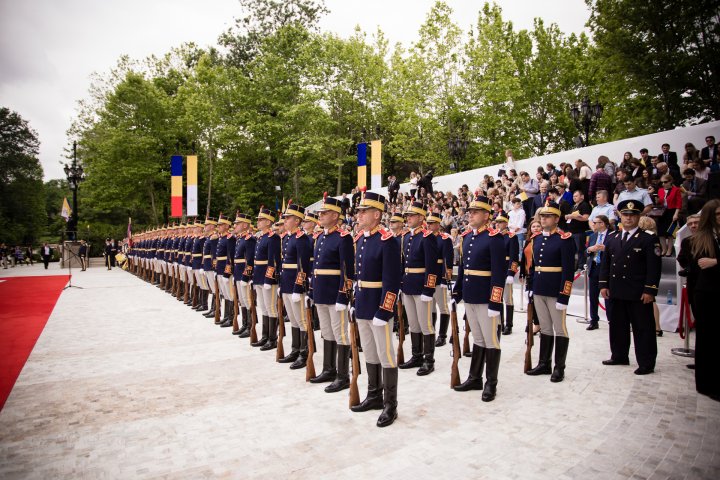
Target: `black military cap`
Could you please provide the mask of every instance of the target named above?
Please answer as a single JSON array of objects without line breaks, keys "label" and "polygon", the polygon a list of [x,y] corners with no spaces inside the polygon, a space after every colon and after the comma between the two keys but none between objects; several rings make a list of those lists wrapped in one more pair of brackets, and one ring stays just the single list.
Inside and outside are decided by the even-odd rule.
[{"label": "black military cap", "polygon": [[619,213],[628,214],[640,215],[644,207],[643,203],[636,200],[625,200],[618,203],[617,209]]}]

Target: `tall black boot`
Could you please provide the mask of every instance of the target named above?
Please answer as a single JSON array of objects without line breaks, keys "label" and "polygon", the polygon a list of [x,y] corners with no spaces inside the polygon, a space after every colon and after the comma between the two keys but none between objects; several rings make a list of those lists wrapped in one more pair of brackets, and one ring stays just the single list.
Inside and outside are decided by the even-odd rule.
[{"label": "tall black boot", "polygon": [[377,421],[377,427],[385,427],[391,425],[398,416],[397,409],[397,397],[398,375],[398,368],[383,368],[384,394],[384,405],[383,410]]},{"label": "tall black boot", "polygon": [[502,332],[503,335],[508,335],[512,333],[513,324],[514,310],[514,305],[505,305],[505,326]]},{"label": "tall black boot", "polygon": [[331,342],[337,346],[337,374],[334,381],[323,390],[328,393],[332,393],[347,389],[350,387],[349,372],[350,346],[346,345],[338,345],[334,342]]},{"label": "tall black boot", "polygon": [[438,332],[437,340],[436,341],[435,346],[438,347],[442,346],[446,344],[447,332],[450,320],[450,314],[440,314],[440,326]]},{"label": "tall black boot", "polygon": [[200,307],[199,311],[205,311],[209,309],[208,301],[210,292],[208,291],[210,290],[202,290],[203,294],[202,302],[202,306]]},{"label": "tall black boot", "polygon": [[[436,331],[437,323],[437,313],[434,311],[432,313],[432,320],[433,330]],[[433,302],[429,302],[430,304],[429,308],[431,308],[434,310],[434,307]]]},{"label": "tall black boot", "polygon": [[256,347],[262,347],[268,342],[269,324],[269,317],[263,314],[262,319],[262,333],[261,337],[257,342],[251,343],[251,346]]},{"label": "tall black boot", "polygon": [[371,410],[379,410],[384,408],[383,395],[382,372],[382,368],[381,364],[374,364],[366,363],[366,369],[368,380],[368,389],[366,398],[359,404],[350,408],[354,412],[363,412]]},{"label": "tall black boot", "polygon": [[337,343],[334,341],[323,339],[323,371],[318,375],[310,379],[310,383],[321,383],[332,382],[337,376],[336,364],[335,364],[338,347]]},{"label": "tall black boot", "polygon": [[433,333],[428,335],[423,335],[424,353],[424,358],[422,366],[418,369],[417,374],[419,376],[424,376],[429,374],[434,371],[434,366],[435,336]]},{"label": "tall black boot", "polygon": [[485,387],[482,396],[482,401],[487,402],[494,400],[496,393],[497,379],[501,354],[501,349],[486,349],[485,353],[486,367],[485,371],[486,377]]},{"label": "tall black boot", "polygon": [[265,351],[270,350],[277,348],[278,329],[279,323],[278,318],[274,317],[269,317],[269,323],[268,339],[266,343],[262,346],[260,348],[261,351]]},{"label": "tall black boot", "polygon": [[249,326],[250,322],[249,318],[250,314],[248,309],[245,307],[241,307],[241,311],[242,323],[240,330],[238,333],[239,338],[248,338],[250,335],[250,330]]},{"label": "tall black boot", "polygon": [[217,294],[213,294],[212,302],[208,301],[210,305],[210,310],[207,312],[202,315],[207,318],[211,318],[215,316],[216,303],[215,298]]},{"label": "tall black boot", "polygon": [[554,335],[545,335],[541,333],[540,336],[540,343],[539,362],[536,367],[526,372],[527,375],[535,376],[540,375],[547,375],[551,374],[551,358],[553,349],[554,339]]},{"label": "tall black boot", "polygon": [[233,302],[229,300],[224,300],[225,309],[225,313],[219,326],[224,328],[231,327],[232,325],[234,310],[234,306]]},{"label": "tall black boot", "polygon": [[454,387],[454,390],[459,391],[481,390],[483,387],[483,378],[482,378],[485,359],[486,348],[477,345],[473,345],[471,363],[468,377],[466,381]]},{"label": "tall black boot", "polygon": [[423,336],[422,332],[415,333],[411,332],[410,334],[411,340],[411,345],[412,355],[410,359],[406,362],[399,365],[399,368],[403,369],[416,368],[421,366],[423,362],[422,349],[423,351]]},{"label": "tall black boot", "polygon": [[555,364],[551,378],[551,382],[558,383],[563,381],[566,362],[566,358],[569,344],[569,337],[557,336],[555,338]]},{"label": "tall black boot", "polygon": [[300,352],[301,340],[301,332],[299,327],[291,327],[291,352],[284,357],[278,360],[278,363],[291,363],[297,360]]},{"label": "tall black boot", "polygon": [[290,365],[290,369],[298,369],[305,368],[307,364],[307,360],[309,352],[308,349],[308,332],[300,331],[300,337],[299,354],[295,361]]}]

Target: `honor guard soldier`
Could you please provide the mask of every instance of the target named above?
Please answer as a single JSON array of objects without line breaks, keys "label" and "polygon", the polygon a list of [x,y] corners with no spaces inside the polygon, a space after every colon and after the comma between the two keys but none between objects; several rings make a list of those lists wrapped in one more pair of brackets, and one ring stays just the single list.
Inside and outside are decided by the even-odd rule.
[{"label": "honor guard soldier", "polygon": [[[204,300],[204,310],[209,308],[209,311],[202,315],[207,318],[214,317],[216,301],[209,302],[209,294],[217,295],[215,279],[215,272],[213,263],[213,259],[215,254],[218,241],[218,235],[216,231],[218,223],[216,219],[212,217],[207,217],[205,222],[206,228],[206,234],[209,234],[209,238],[206,239],[203,250],[203,267],[208,287]],[[207,225],[211,225],[210,229]]]},{"label": "honor guard soldier", "polygon": [[[498,372],[501,353],[499,338],[499,319],[502,302],[504,282],[507,266],[505,259],[505,247],[502,235],[489,227],[491,207],[486,196],[477,196],[468,207],[470,229],[463,233],[461,248],[462,255],[460,261],[457,280],[453,292],[453,300],[457,303],[464,301],[466,314],[473,338],[472,357],[468,380],[453,388],[457,391],[483,390],[482,401],[489,402],[495,399]],[[485,367],[486,382],[483,389],[483,367]]]},{"label": "honor guard soldier", "polygon": [[254,255],[256,243],[256,239],[252,233],[252,219],[250,215],[242,213],[237,213],[234,223],[236,240],[233,265],[233,276],[238,294],[239,307],[241,315],[241,325],[238,331],[232,333],[239,335],[239,338],[246,338],[250,336],[250,314],[251,302],[250,295],[252,295],[251,288],[249,284],[254,264]]},{"label": "honor guard soldier", "polygon": [[207,216],[204,222],[198,222],[202,229],[201,233],[196,241],[193,245],[193,268],[196,278],[196,282],[199,288],[199,294],[198,303],[194,310],[201,311],[208,309],[208,296],[210,289],[208,281],[205,272],[205,264],[211,262],[211,258],[204,258],[207,255],[206,248],[210,248],[206,245],[214,229],[213,219]]},{"label": "honor guard soldier", "polygon": [[165,225],[158,230],[156,254],[157,263],[159,268],[159,279],[158,288],[163,289],[165,288],[166,271],[165,258],[165,248],[167,232]]},{"label": "honor guard soldier", "polygon": [[495,220],[496,226],[504,238],[506,250],[507,274],[505,282],[504,297],[504,319],[503,316],[503,310],[501,310],[501,322],[503,325],[502,335],[508,335],[512,333],[514,312],[513,285],[515,276],[519,270],[519,242],[515,234],[508,230],[508,214],[501,210]]},{"label": "honor guard soldier", "polygon": [[282,268],[280,274],[280,291],[284,306],[291,323],[291,352],[277,361],[281,363],[291,363],[290,368],[295,369],[303,368],[307,365],[308,351],[308,323],[306,313],[305,297],[307,281],[307,274],[310,270],[310,260],[312,253],[311,238],[299,227],[305,218],[305,208],[297,204],[289,204],[283,216],[285,235],[282,250]]},{"label": "honor guard soldier", "polygon": [[[227,260],[222,275],[222,290],[225,301],[225,312],[220,326],[225,328],[233,326],[235,298],[237,297],[237,292],[235,289],[235,282],[233,277],[234,267],[233,265],[236,242],[235,222],[228,229],[226,236],[227,244]],[[228,217],[228,222],[230,221]]]},{"label": "honor guard soldier", "polygon": [[185,272],[184,278],[186,279],[186,290],[188,293],[183,301],[184,305],[190,305],[192,301],[192,291],[195,285],[194,278],[194,274],[192,268],[192,252],[193,246],[196,236],[196,232],[195,219],[189,219],[187,223],[186,233],[185,252],[183,263]]},{"label": "honor guard soldier", "polygon": [[176,299],[182,301],[183,295],[183,289],[186,283],[185,270],[185,259],[186,251],[185,246],[187,242],[187,224],[181,222],[179,232],[180,240],[178,246],[178,251],[175,259],[178,273],[179,286],[176,290]]},{"label": "honor guard soldier", "polygon": [[190,246],[190,261],[188,274],[192,287],[188,304],[194,309],[199,302],[200,295],[200,287],[201,283],[199,277],[201,271],[202,261],[202,250],[205,239],[203,235],[204,224],[197,218],[193,221],[192,228],[192,242]]},{"label": "honor guard soldier", "polygon": [[389,220],[389,228],[395,238],[397,238],[398,243],[401,247],[401,240],[404,233],[403,230],[405,226],[405,219],[400,214],[394,213]]},{"label": "honor guard soldier", "polygon": [[[450,318],[450,313],[448,303],[448,289],[450,286],[452,278],[453,262],[454,256],[452,239],[449,234],[441,231],[441,219],[439,214],[430,212],[426,220],[428,228],[432,233],[438,244],[438,249],[440,256],[438,260],[439,268],[439,280],[435,289],[434,298],[434,302],[437,306],[440,314],[440,327],[435,345],[437,347],[445,345]],[[435,309],[433,306],[433,326],[435,326]]]},{"label": "honor guard soldier", "polygon": [[413,202],[404,213],[409,230],[402,238],[402,265],[404,273],[401,285],[403,306],[408,318],[412,349],[412,357],[406,362],[398,366],[402,369],[420,367],[416,374],[421,376],[430,374],[434,369],[435,330],[432,319],[433,297],[441,276],[438,262],[440,258],[438,244],[434,235],[422,227],[427,214],[422,202]]},{"label": "honor guard soldier", "polygon": [[321,373],[309,381],[313,383],[333,382],[324,389],[328,394],[349,388],[349,364],[351,344],[348,327],[348,292],[354,278],[354,248],[352,236],[347,232],[338,228],[339,218],[342,211],[341,201],[327,196],[319,210],[319,219],[323,230],[316,239],[313,257],[314,261],[312,277],[312,299],[317,309],[323,340],[323,368]]},{"label": "honor guard soldier", "polygon": [[[550,380],[555,383],[563,381],[569,341],[566,319],[566,311],[573,285],[575,246],[571,233],[562,232],[557,227],[561,214],[559,207],[555,202],[549,201],[539,212],[542,232],[536,235],[533,242],[533,262],[528,275],[529,289],[532,294],[533,303],[540,325],[540,341],[539,364],[534,368],[525,373],[532,376],[552,374]],[[551,370],[551,358],[554,346],[555,352],[555,367]]]},{"label": "honor guard soldier", "polygon": [[619,202],[617,208],[621,218],[622,230],[608,235],[600,268],[600,294],[606,301],[609,324],[609,331],[611,358],[602,362],[606,365],[629,365],[630,327],[632,331],[638,368],[633,372],[638,375],[653,374],[657,355],[657,348],[653,307],[661,274],[661,257],[662,252],[657,236],[638,228],[640,215],[644,207],[643,203],[633,200]]},{"label": "honor guard soldier", "polygon": [[397,399],[398,371],[395,361],[395,350],[391,333],[392,327],[389,322],[393,315],[401,280],[401,265],[400,250],[391,232],[381,228],[380,224],[385,207],[385,196],[372,192],[367,192],[358,205],[357,221],[361,231],[355,238],[355,269],[357,281],[354,298],[358,327],[365,356],[368,381],[368,391],[366,399],[358,405],[351,407],[352,412],[360,412],[383,408],[377,422],[377,427],[384,427],[392,424],[397,417]]},{"label": "honor guard soldier", "polygon": [[306,234],[311,238],[315,238],[321,233],[317,230],[319,222],[319,217],[317,213],[311,212],[306,212],[305,218],[302,223],[302,227]]},{"label": "honor guard soldier", "polygon": [[277,348],[278,313],[277,308],[277,269],[280,265],[280,237],[270,229],[276,221],[272,211],[266,208],[260,208],[257,219],[257,227],[259,231],[259,236],[256,246],[254,257],[255,261],[252,279],[258,302],[257,302],[262,318],[262,336],[257,342],[250,344],[255,347],[260,347],[262,351]]},{"label": "honor guard soldier", "polygon": [[218,323],[220,325],[230,326],[232,319],[228,325],[227,320],[232,308],[228,287],[228,279],[225,275],[227,266],[231,266],[228,261],[228,234],[231,222],[227,217],[220,213],[218,217],[218,225],[217,229],[218,235],[218,240],[216,246],[214,261],[216,284],[218,289],[218,293],[224,301],[219,303],[219,305],[224,305],[225,314]]}]

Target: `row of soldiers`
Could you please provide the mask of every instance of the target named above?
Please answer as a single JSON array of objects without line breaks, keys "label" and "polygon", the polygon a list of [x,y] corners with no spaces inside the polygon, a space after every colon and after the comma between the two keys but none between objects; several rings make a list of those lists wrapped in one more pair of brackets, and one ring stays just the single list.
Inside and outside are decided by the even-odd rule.
[{"label": "row of soldiers", "polygon": [[[472,358],[467,381],[452,385],[456,391],[482,390],[482,401],[495,399],[501,350],[500,343],[503,319],[512,328],[512,285],[518,269],[519,240],[507,230],[507,215],[500,215],[491,228],[491,205],[486,197],[476,197],[468,207],[470,228],[462,234],[460,265],[453,285],[453,243],[447,234],[440,232],[440,218],[416,201],[401,215],[393,215],[388,231],[380,223],[387,204],[383,195],[368,191],[358,205],[354,235],[339,227],[343,223],[341,201],[328,197],[317,212],[308,212],[300,205],[290,203],[278,225],[273,211],[261,207],[254,228],[252,216],[237,212],[234,221],[222,215],[141,234],[129,252],[132,269],[164,288],[222,326],[233,326],[233,333],[265,351],[277,349],[276,361],[289,364],[291,369],[306,368],[306,379],[313,383],[330,383],[324,390],[331,393],[351,388],[351,409],[356,412],[383,410],[376,423],[380,428],[392,424],[397,417],[398,369],[417,369],[417,375],[424,376],[434,372],[434,348],[445,344],[451,312],[464,301],[466,321],[473,338]],[[563,381],[569,340],[564,318],[573,283],[575,247],[570,235],[557,229],[561,210],[552,202],[539,211],[544,232],[534,237],[527,285],[542,329],[539,364],[526,372],[530,375],[550,375],[553,382]],[[349,365],[353,353],[353,381],[359,371],[356,342],[364,353],[368,385],[366,399],[353,402]],[[318,376],[308,356],[314,354],[313,313],[317,314],[323,341],[323,370]],[[398,339],[403,340],[405,318],[409,326],[412,356],[405,362],[401,343],[396,353],[393,320],[400,320]],[[284,312],[291,325],[291,352],[286,356],[277,335],[284,336]],[[257,340],[254,327],[261,317],[262,335]],[[461,342],[455,323],[451,342]],[[440,315],[440,331],[436,338],[436,310]]]}]

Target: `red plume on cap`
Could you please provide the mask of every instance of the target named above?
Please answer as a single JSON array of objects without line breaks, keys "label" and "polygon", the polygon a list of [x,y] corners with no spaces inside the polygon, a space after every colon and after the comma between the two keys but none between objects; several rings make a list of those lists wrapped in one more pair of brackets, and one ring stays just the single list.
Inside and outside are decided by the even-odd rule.
[{"label": "red plume on cap", "polygon": [[327,200],[326,199],[328,195],[328,193],[326,190],[323,194],[323,200]]},{"label": "red plume on cap", "polygon": [[291,203],[292,205],[292,199],[290,198],[287,203],[288,207]]},{"label": "red plume on cap", "polygon": [[367,190],[367,188],[368,187],[365,186],[361,187],[361,191],[364,192],[368,191]]}]

